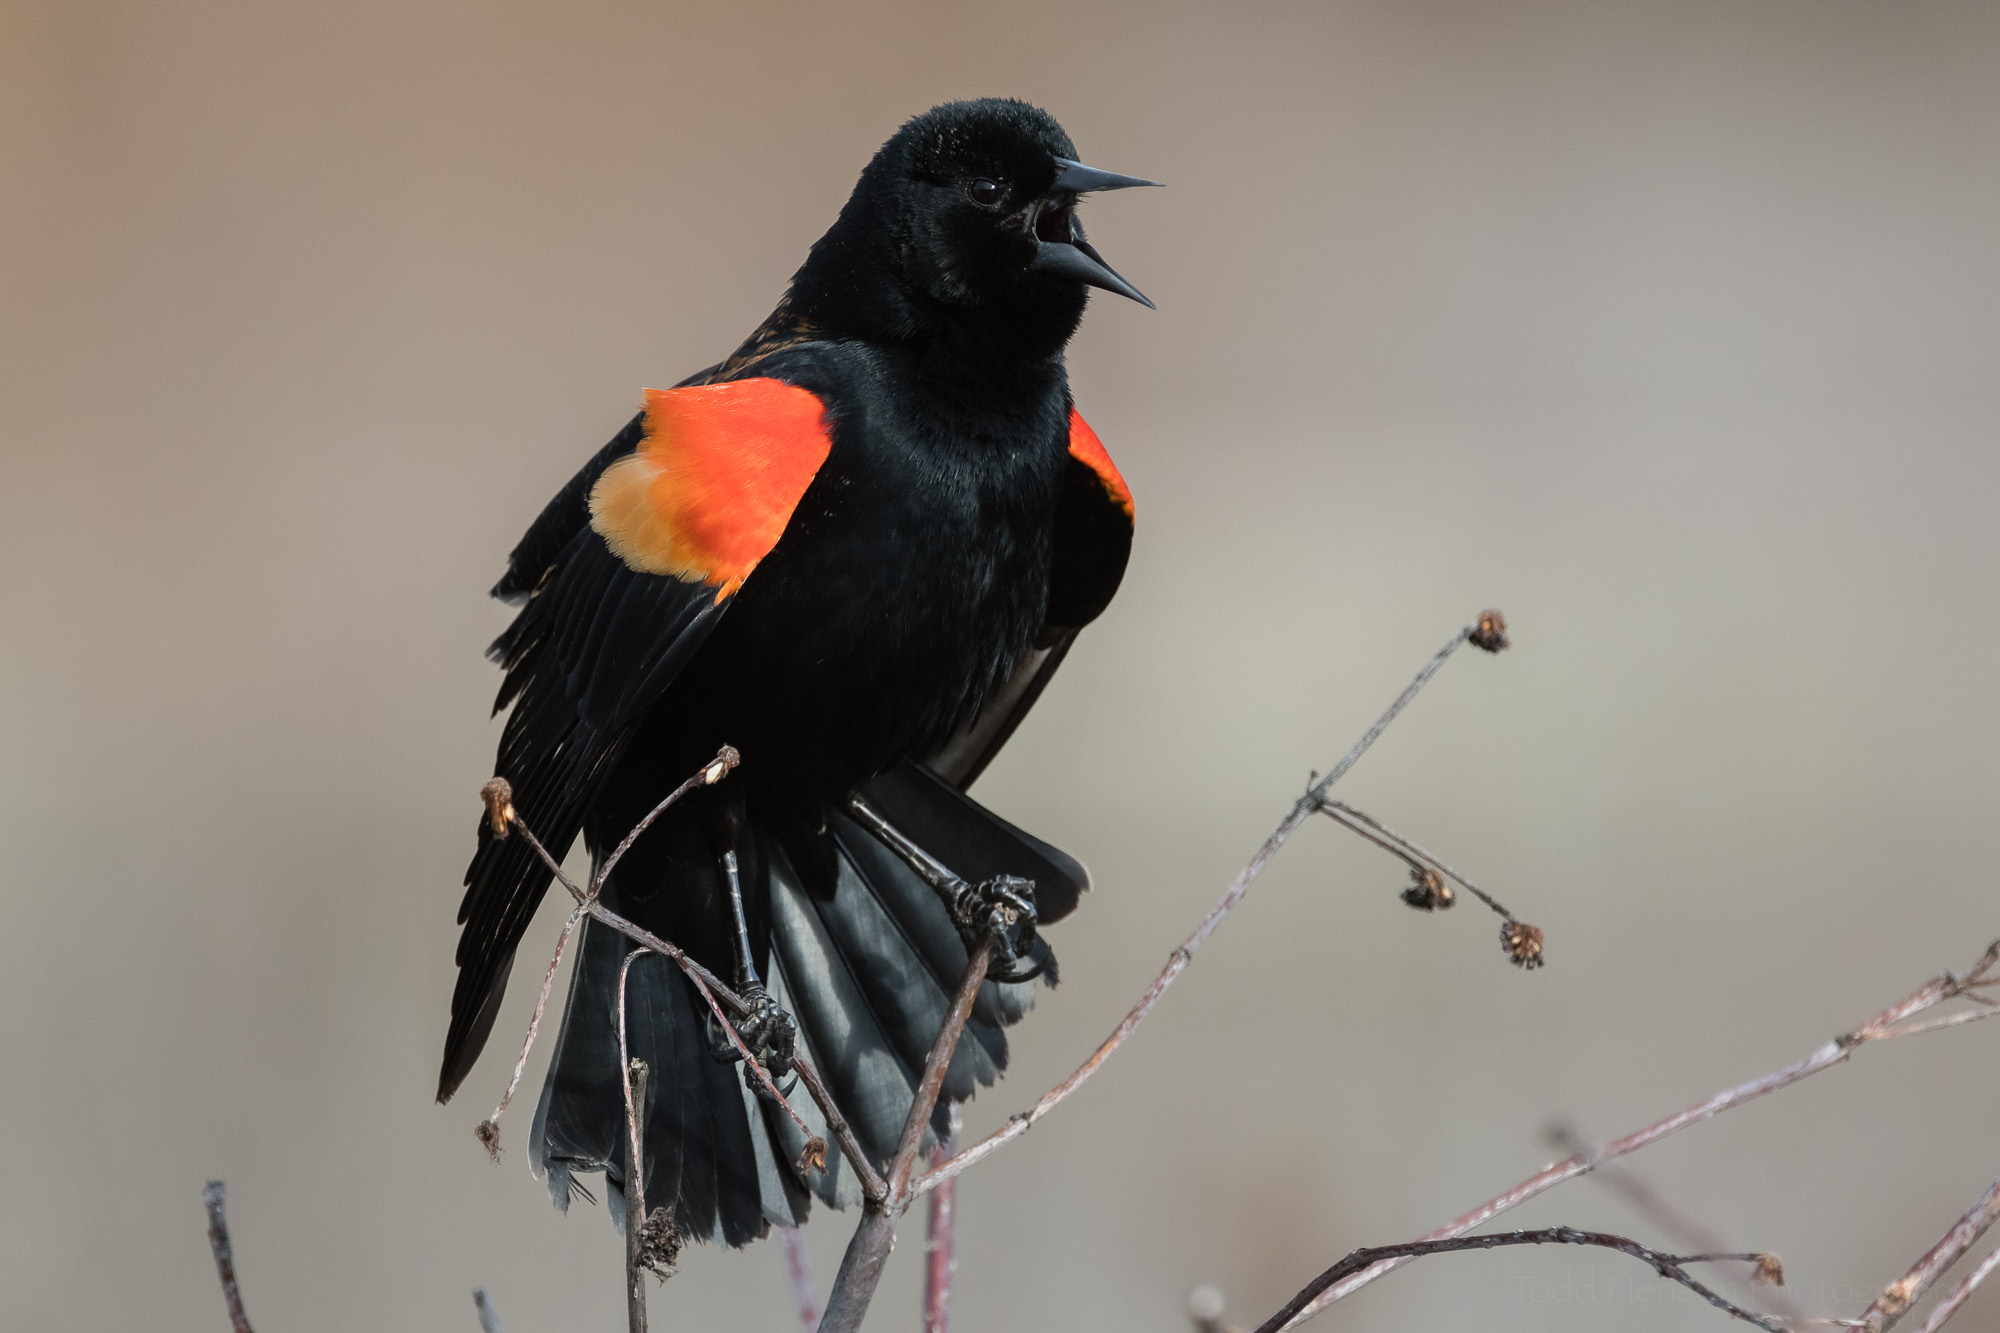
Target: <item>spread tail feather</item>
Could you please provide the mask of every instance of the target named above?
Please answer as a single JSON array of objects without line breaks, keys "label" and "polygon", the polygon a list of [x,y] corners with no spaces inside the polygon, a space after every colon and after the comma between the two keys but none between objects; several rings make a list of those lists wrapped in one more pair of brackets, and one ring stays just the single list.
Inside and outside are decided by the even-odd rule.
[{"label": "spread tail feather", "polygon": [[[967,951],[934,891],[851,820],[833,813],[822,833],[775,828],[752,813],[744,889],[761,971],[774,1000],[798,1019],[800,1052],[813,1062],[879,1172],[892,1158],[925,1059],[966,965]],[[683,1237],[742,1245],[764,1234],[767,1223],[795,1226],[806,1219],[812,1195],[835,1208],[860,1200],[859,1183],[802,1085],[786,1098],[812,1134],[829,1141],[826,1171],[802,1176],[797,1165],[807,1137],[784,1111],[751,1093],[741,1065],[719,1062],[710,1051],[706,1002],[671,961],[650,956],[633,963],[626,985],[628,1051],[650,1067],[644,1139],[647,1208],[669,1206]],[[578,1172],[605,1171],[614,1219],[622,1226],[629,1161],[617,1040],[616,978],[632,943],[594,921],[586,921],[559,1036],[532,1130],[531,1156],[558,1207],[566,1210]],[[868,787],[868,797],[935,855],[970,878],[1005,872],[1032,877],[1065,912],[1088,881],[1075,861],[1018,831],[912,764]],[[607,902],[715,965],[714,941],[682,937],[719,891],[714,869],[699,858],[642,855],[643,838],[606,886]],[[985,983],[947,1073],[932,1131],[943,1134],[950,1106],[1004,1073],[1008,1053],[1004,1027],[1021,1019],[1033,1004],[1033,984]],[[663,846],[678,831],[660,827]]]}]

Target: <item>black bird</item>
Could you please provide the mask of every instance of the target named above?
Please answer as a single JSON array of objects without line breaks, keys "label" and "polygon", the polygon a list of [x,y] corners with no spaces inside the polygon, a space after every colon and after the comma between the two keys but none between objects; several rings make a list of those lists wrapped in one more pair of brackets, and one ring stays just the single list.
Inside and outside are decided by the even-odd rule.
[{"label": "black bird", "polygon": [[[1122,580],[1134,512],[1126,485],[1072,403],[1063,356],[1092,286],[1150,304],[1091,248],[1074,213],[1080,194],[1154,183],[1087,168],[1052,117],[1017,100],[944,104],[906,123],[881,149],[771,315],[730,358],[666,391],[647,391],[645,408],[559,492],[518,544],[493,595],[522,607],[490,653],[506,671],[495,711],[511,706],[496,764],[523,819],[559,858],[580,832],[598,862],[665,794],[729,743],[743,765],[670,810],[618,864],[605,902],[734,981],[759,1007],[743,1033],[780,1074],[798,1047],[810,1054],[879,1169],[892,1155],[919,1071],[985,914],[1002,901],[1028,908],[1001,948],[950,1071],[936,1121],[1006,1067],[1004,1031],[1032,1005],[1034,976],[1055,981],[1054,957],[1036,929],[1068,914],[1089,882],[1082,865],[981,808],[964,794]],[[669,1206],[683,1235],[739,1245],[805,1217],[812,1193],[835,1206],[859,1198],[851,1167],[833,1150],[825,1173],[797,1174],[803,1135],[716,1040],[704,1003],[671,963],[647,957],[630,971],[627,1006],[630,1053],[651,1066],[644,1155],[648,1206]],[[582,1171],[604,1171],[619,1217],[627,1162],[613,997],[629,940],[587,921],[529,1151],[564,1209]],[[521,837],[497,838],[483,825],[460,912],[459,972],[437,1096],[451,1097],[487,1042],[514,955],[551,877]],[[927,854],[979,889],[949,906],[912,866]],[[816,1128],[818,1111],[797,1091],[788,1098]]]}]

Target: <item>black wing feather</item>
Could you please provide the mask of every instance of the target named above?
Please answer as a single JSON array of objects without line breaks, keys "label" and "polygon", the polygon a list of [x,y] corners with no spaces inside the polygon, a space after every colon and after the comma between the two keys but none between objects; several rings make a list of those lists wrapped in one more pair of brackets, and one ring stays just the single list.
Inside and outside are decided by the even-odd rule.
[{"label": "black wing feather", "polygon": [[[668,686],[726,611],[710,586],[632,571],[588,527],[587,494],[607,465],[638,446],[642,424],[635,421],[594,458],[546,509],[517,548],[495,595],[528,598],[515,621],[490,650],[506,671],[495,709],[510,705],[495,771],[511,783],[516,809],[553,856],[561,859],[577,836],[589,804],[621,755],[638,717]],[[514,954],[553,876],[522,837],[495,838],[483,821],[459,914],[458,977],[440,1077],[439,1101],[447,1100],[470,1070],[488,1035]]]}]

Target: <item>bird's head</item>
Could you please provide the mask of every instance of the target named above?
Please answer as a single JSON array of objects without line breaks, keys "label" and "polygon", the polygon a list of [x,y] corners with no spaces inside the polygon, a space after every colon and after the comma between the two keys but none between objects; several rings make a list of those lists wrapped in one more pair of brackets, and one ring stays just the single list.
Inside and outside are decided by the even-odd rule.
[{"label": "bird's head", "polygon": [[1115,271],[1088,242],[1075,212],[1085,193],[1158,183],[1083,166],[1068,135],[1048,113],[1017,100],[986,99],[945,104],[907,122],[871,160],[834,227],[819,241],[793,283],[793,307],[817,323],[877,336],[920,337],[952,329],[975,331],[1037,353],[1059,349],[1080,322],[1089,286],[1113,292],[1151,307],[1153,303]]}]

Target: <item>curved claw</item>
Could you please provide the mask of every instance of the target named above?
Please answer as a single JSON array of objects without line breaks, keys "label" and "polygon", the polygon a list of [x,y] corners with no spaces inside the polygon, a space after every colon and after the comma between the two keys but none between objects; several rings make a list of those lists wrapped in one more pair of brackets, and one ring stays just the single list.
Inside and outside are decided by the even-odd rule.
[{"label": "curved claw", "polygon": [[1043,973],[1048,963],[1047,950],[1037,937],[1038,913],[1035,905],[1033,881],[1003,874],[964,889],[952,916],[969,950],[990,936],[995,943],[987,978],[1007,983],[1031,980]]},{"label": "curved claw", "polygon": [[[751,1009],[736,1025],[737,1033],[755,1061],[776,1081],[791,1075],[794,1067],[798,1026],[795,1018],[778,1005],[762,987],[752,987],[743,994]],[[721,1029],[712,1014],[708,1017],[708,1033],[712,1056],[720,1063],[732,1063],[743,1059],[743,1054]],[[762,1080],[751,1077],[753,1090],[768,1095]]]}]

